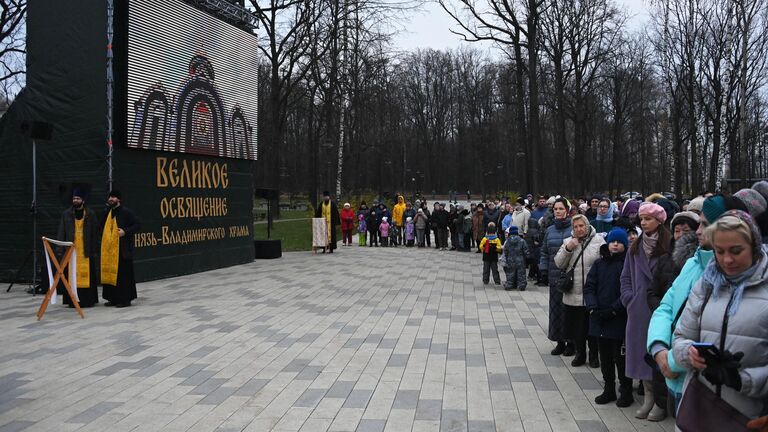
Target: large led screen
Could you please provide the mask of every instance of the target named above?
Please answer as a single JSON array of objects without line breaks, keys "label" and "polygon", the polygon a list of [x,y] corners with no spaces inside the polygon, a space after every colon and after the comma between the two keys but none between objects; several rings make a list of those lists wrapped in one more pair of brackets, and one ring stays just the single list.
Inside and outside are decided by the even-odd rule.
[{"label": "large led screen", "polygon": [[128,4],[127,99],[127,145],[132,148],[157,150],[255,160],[257,156],[256,136],[257,126],[257,40],[255,36],[211,16],[177,0],[130,0]]}]

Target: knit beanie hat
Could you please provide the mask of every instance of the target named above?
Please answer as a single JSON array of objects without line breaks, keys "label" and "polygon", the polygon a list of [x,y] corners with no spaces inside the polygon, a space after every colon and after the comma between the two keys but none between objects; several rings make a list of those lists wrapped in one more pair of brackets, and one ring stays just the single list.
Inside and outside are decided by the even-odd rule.
[{"label": "knit beanie hat", "polygon": [[700,222],[699,216],[695,213],[691,211],[683,211],[676,214],[672,219],[671,226],[673,229],[676,225],[684,223],[689,225],[693,229],[697,228]]},{"label": "knit beanie hat", "polygon": [[510,235],[517,235],[518,233],[518,227],[515,225],[510,225],[510,226],[508,229]]},{"label": "knit beanie hat", "polygon": [[547,199],[546,204],[549,205],[553,205],[557,197],[555,196],[551,196],[551,197]]},{"label": "knit beanie hat", "polygon": [[706,199],[702,196],[697,196],[697,197],[691,200],[687,207],[688,211],[695,211],[700,212],[702,211],[702,207],[705,200]]},{"label": "knit beanie hat", "polygon": [[725,202],[724,198],[720,195],[714,195],[716,196],[711,196],[705,199],[701,210],[703,215],[707,220],[708,223],[711,224],[715,221],[726,211]]},{"label": "knit beanie hat", "polygon": [[667,220],[667,214],[663,207],[659,205],[654,203],[647,202],[642,204],[639,208],[638,213],[639,216],[649,216],[654,218],[658,220],[662,224]]},{"label": "knit beanie hat", "polygon": [[742,201],[748,209],[749,214],[755,217],[766,211],[766,200],[757,190],[744,188],[735,193],[734,196]]},{"label": "knit beanie hat", "polygon": [[617,241],[623,244],[626,250],[628,246],[628,236],[627,231],[621,228],[613,228],[607,235],[605,241],[609,244],[612,242]]},{"label": "knit beanie hat", "polygon": [[752,185],[752,188],[761,194],[768,203],[768,181],[763,180],[758,182],[757,182]]}]

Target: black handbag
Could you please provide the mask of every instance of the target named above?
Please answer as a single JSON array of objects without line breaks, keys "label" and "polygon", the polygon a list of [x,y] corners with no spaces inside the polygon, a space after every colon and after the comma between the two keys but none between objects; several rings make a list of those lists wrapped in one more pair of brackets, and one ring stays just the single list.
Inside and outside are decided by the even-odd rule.
[{"label": "black handbag", "polygon": [[[720,393],[721,386],[717,386],[717,391],[713,391],[698,379],[699,372],[697,370],[690,380],[683,395],[676,418],[676,424],[679,429],[684,432],[718,431],[737,432],[747,432],[752,430],[746,427],[749,419],[727,402],[721,398]],[[720,351],[724,351],[725,340],[728,324],[728,311],[730,303],[725,307],[720,342]],[[700,321],[711,294],[711,290],[707,295],[702,306],[700,314]]]},{"label": "black handbag", "polygon": [[556,282],[555,287],[558,291],[564,294],[569,293],[573,290],[574,282],[574,270],[576,265],[582,257],[585,250],[588,245],[591,241],[594,236],[593,236],[583,245],[580,252],[573,265],[569,270],[561,272]]},{"label": "black handbag", "polygon": [[555,287],[558,291],[565,294],[571,292],[573,288],[574,278],[574,272],[573,268],[567,271],[561,272],[556,282]]}]

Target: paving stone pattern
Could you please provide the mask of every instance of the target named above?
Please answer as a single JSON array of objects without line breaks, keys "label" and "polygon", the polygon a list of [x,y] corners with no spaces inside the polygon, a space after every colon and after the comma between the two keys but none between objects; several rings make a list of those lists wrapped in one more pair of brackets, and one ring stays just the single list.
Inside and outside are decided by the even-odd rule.
[{"label": "paving stone pattern", "polygon": [[480,254],[405,248],[374,248],[342,247],[334,254],[287,253],[280,259],[140,284],[134,308],[117,309],[100,306],[86,310],[84,321],[63,305],[50,306],[41,323],[34,317],[42,297],[24,294],[21,286],[0,295],[0,431],[447,431],[673,431],[673,422],[651,423],[634,419],[635,406],[625,409],[593,405],[601,386],[599,370],[570,367],[569,361],[548,355],[553,345],[546,338],[548,290],[531,286],[527,292],[506,292],[496,285],[482,285]]}]

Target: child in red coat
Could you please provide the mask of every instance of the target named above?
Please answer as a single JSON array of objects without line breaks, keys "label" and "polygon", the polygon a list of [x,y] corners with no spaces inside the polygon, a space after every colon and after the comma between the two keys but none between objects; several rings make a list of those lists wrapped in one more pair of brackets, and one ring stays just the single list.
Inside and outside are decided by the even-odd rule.
[{"label": "child in red coat", "polygon": [[349,203],[345,203],[340,215],[341,222],[341,226],[343,241],[343,246],[351,246],[352,242],[352,233],[355,227],[354,223],[355,219],[355,212],[351,209],[351,205]]}]

